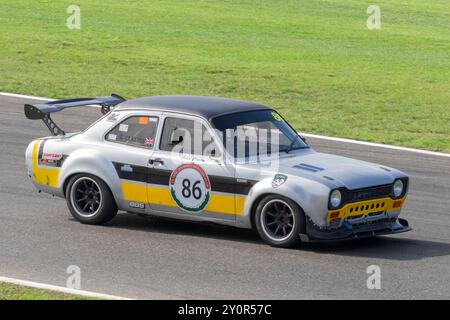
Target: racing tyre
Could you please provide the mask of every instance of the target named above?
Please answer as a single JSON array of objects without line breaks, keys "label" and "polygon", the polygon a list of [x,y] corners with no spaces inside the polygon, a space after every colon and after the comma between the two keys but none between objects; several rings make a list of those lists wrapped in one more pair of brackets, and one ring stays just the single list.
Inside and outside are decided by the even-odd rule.
[{"label": "racing tyre", "polygon": [[305,232],[305,216],[303,210],[293,201],[287,198],[277,195],[268,195],[260,201],[256,209],[255,220],[255,226],[261,238],[269,245],[277,247],[292,247],[298,245],[300,242],[300,238],[299,234]]},{"label": "racing tyre", "polygon": [[66,200],[70,211],[74,218],[82,223],[95,225],[107,223],[116,216],[118,209],[113,196],[108,186],[100,178],[87,174],[79,174],[71,178],[66,189]]}]

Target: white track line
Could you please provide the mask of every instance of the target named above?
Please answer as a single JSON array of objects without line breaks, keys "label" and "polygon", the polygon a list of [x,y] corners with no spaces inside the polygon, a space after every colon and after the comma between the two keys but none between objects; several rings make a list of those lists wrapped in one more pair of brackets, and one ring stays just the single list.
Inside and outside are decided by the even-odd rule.
[{"label": "white track line", "polygon": [[[434,156],[445,157],[450,158],[450,154],[425,150],[390,145],[368,142],[349,139],[318,135],[305,133],[301,133],[302,136],[308,137],[325,140],[347,143],[363,145],[389,149],[417,153]],[[54,99],[17,94],[12,93],[0,92],[0,96],[4,96],[11,97],[34,100],[49,101],[54,101]]]},{"label": "white track line", "polygon": [[31,96],[19,94],[9,93],[4,92],[0,92],[1,97],[2,96],[18,98],[24,99],[37,100],[48,101],[52,101],[56,99],[53,99],[42,97]]},{"label": "white track line", "polygon": [[343,138],[339,138],[312,134],[304,133],[299,133],[303,136],[313,138],[333,141],[340,142],[356,144],[383,148],[418,153],[435,156],[446,157],[450,158],[450,154],[425,150],[389,145],[369,142],[355,140]]},{"label": "white track line", "polygon": [[93,298],[103,299],[110,300],[130,300],[130,299],[122,297],[104,294],[93,292],[81,290],[72,289],[70,288],[57,286],[46,284],[34,282],[5,277],[0,277],[0,282],[2,282],[16,285],[46,290],[76,295]]}]

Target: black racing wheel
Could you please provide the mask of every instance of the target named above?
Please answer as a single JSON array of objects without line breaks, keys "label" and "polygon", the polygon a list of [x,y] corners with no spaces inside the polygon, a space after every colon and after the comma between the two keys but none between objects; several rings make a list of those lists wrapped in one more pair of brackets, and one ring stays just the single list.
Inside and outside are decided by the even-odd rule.
[{"label": "black racing wheel", "polygon": [[305,232],[305,216],[303,211],[294,201],[279,195],[268,195],[261,200],[256,208],[255,223],[256,228],[261,238],[267,243],[272,246],[279,247],[292,247],[299,244],[300,240],[299,234]]},{"label": "black racing wheel", "polygon": [[118,209],[113,196],[109,188],[104,181],[92,175],[86,174],[79,174],[72,177],[69,182],[66,191],[66,200],[70,211],[74,218],[75,218],[82,223],[96,225],[108,222],[116,216]]}]

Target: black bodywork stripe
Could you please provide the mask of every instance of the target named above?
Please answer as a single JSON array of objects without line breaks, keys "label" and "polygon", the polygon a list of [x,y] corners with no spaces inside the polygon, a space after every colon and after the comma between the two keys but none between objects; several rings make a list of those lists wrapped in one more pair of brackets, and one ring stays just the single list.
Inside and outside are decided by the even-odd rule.
[{"label": "black bodywork stripe", "polygon": [[39,165],[42,159],[43,154],[44,146],[46,142],[46,140],[42,140],[40,146],[39,145],[38,156],[38,161]]},{"label": "black bodywork stripe", "polygon": [[[122,163],[112,162],[120,179],[124,179],[134,181],[152,184],[168,186],[169,184],[170,176],[172,172],[171,170],[157,169]],[[216,192],[233,193],[243,195],[247,195],[252,187],[257,181],[247,180],[244,182],[239,182],[234,178],[219,176],[214,176],[208,175],[211,185],[211,190]]]},{"label": "black bodywork stripe", "polygon": [[146,167],[113,162],[113,164],[118,174],[120,179],[124,179],[128,180],[141,182],[146,183],[148,183],[147,179],[148,175],[148,171]]}]

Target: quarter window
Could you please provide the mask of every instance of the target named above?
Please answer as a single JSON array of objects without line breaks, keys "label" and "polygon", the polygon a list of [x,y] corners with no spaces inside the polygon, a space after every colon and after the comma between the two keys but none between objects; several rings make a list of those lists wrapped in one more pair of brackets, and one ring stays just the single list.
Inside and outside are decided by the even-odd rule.
[{"label": "quarter window", "polygon": [[154,142],[159,121],[157,117],[141,116],[133,116],[126,119],[111,130],[106,137],[106,140],[113,142],[121,143],[145,148],[152,149],[154,145]]}]

